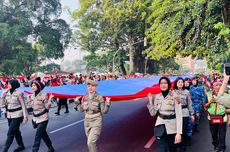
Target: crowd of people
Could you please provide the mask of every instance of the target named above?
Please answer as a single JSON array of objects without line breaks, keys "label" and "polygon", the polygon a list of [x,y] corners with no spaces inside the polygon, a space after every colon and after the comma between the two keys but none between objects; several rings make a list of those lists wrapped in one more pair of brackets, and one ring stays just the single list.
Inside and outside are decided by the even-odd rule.
[{"label": "crowd of people", "polygon": [[229,118],[230,110],[230,97],[227,88],[229,80],[229,76],[225,75],[222,80],[216,72],[212,77],[207,78],[202,75],[199,77],[184,78],[179,77],[176,79],[174,85],[172,89],[170,80],[166,77],[162,77],[159,81],[159,85],[161,92],[154,97],[150,92],[148,96],[149,102],[147,106],[149,110],[151,116],[157,116],[157,118],[154,129],[154,133],[157,138],[157,146],[159,152],[185,152],[191,140],[192,135],[197,132],[199,132],[200,119],[202,114],[207,110],[208,121],[211,135],[212,139],[213,148],[215,152],[224,152],[226,149],[226,140],[225,142],[227,126],[230,126],[230,116]]},{"label": "crowd of people", "polygon": [[48,75],[42,76],[42,77],[38,75],[28,76],[20,76],[16,77],[4,76],[0,77],[0,90],[5,89],[7,89],[9,80],[11,80],[15,79],[19,81],[21,87],[29,87],[33,81],[39,77],[39,81],[40,81],[46,86],[59,86],[68,84],[72,85],[79,84],[85,84],[87,79],[91,79],[96,81],[115,80],[131,78],[139,78],[144,77],[148,77],[151,75],[145,76],[143,74],[139,74],[125,75],[120,75],[122,74],[117,75],[109,73],[105,73],[95,74],[91,72],[89,75],[85,75],[81,74],[75,75],[71,74],[67,75]]},{"label": "crowd of people", "polygon": [[[157,138],[157,146],[159,152],[185,152],[193,134],[199,131],[200,119],[206,110],[207,111],[213,147],[216,152],[224,152],[226,149],[225,139],[227,126],[230,126],[230,106],[228,93],[226,90],[229,79],[225,74],[222,80],[218,74],[214,74],[211,78],[201,75],[198,77],[189,77],[184,79],[179,76],[172,84],[167,76],[162,76],[159,81],[159,87],[161,91],[159,94],[153,95],[149,92],[148,97],[149,101],[147,105],[151,116],[158,116],[154,128],[154,134]],[[32,124],[36,131],[34,139],[33,152],[38,152],[42,138],[48,148],[49,152],[55,151],[51,140],[46,131],[49,119],[49,111],[54,97],[52,94],[48,96],[43,90],[45,86],[55,86],[68,84],[87,84],[87,94],[83,96],[74,99],[76,111],[84,112],[85,117],[84,122],[85,133],[87,138],[87,143],[89,152],[97,152],[97,144],[101,131],[103,123],[103,114],[107,113],[111,105],[110,98],[104,98],[96,92],[98,81],[113,79],[118,79],[123,78],[114,75],[101,77],[97,75],[83,76],[74,77],[71,75],[67,77],[53,77],[47,81],[40,80],[42,78],[28,79],[20,82],[15,79],[10,79],[6,81],[7,85],[2,94],[0,105],[6,108],[6,115],[9,127],[5,144],[3,148],[3,152],[7,152],[15,137],[18,147],[13,151],[18,152],[25,149],[20,130],[20,123],[28,123],[28,113],[23,95],[18,89],[23,83],[24,87],[30,86],[33,93],[27,96],[27,101],[31,106],[33,110]],[[66,105],[66,113],[68,113],[67,99],[60,98],[58,108],[56,114],[59,115],[61,106]],[[132,76],[134,79],[136,76]]]}]

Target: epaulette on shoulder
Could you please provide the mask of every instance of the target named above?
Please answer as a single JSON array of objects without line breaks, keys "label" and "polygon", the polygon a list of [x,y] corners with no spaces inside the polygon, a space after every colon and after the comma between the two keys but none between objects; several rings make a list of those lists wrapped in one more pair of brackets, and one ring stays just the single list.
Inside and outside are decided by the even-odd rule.
[{"label": "epaulette on shoulder", "polygon": [[17,90],[17,94],[21,97],[24,98],[24,94],[21,92]]}]

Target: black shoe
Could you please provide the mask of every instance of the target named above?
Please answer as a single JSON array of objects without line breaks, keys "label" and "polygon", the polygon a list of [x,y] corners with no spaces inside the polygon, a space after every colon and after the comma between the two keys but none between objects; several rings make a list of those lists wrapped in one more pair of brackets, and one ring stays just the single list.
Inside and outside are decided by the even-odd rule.
[{"label": "black shoe", "polygon": [[52,147],[54,146],[49,146],[49,148],[47,152],[55,152],[54,148]]},{"label": "black shoe", "polygon": [[65,111],[67,112],[63,112],[65,113],[69,113],[69,111]]},{"label": "black shoe", "polygon": [[18,147],[13,151],[16,152],[20,152],[26,149],[25,148],[24,146],[20,146]]},{"label": "black shoe", "polygon": [[2,152],[8,152],[8,150],[9,148],[4,147]]},{"label": "black shoe", "polygon": [[60,115],[60,113],[59,112],[55,112],[56,115]]},{"label": "black shoe", "polygon": [[214,151],[217,151],[218,150],[218,146],[214,146]]},{"label": "black shoe", "polygon": [[225,149],[221,148],[216,148],[216,152],[225,152]]}]

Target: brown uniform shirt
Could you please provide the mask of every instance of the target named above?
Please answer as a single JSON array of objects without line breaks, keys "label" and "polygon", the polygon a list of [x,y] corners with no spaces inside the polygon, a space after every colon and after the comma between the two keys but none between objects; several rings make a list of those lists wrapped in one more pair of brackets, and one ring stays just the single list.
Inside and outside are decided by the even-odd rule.
[{"label": "brown uniform shirt", "polygon": [[23,93],[21,92],[17,89],[16,88],[12,94],[11,94],[9,90],[8,90],[4,92],[3,91],[2,97],[2,101],[1,106],[3,107],[7,107],[7,109],[12,110],[12,109],[16,109],[21,107],[23,109],[12,112],[7,111],[7,118],[15,118],[24,117],[28,117],[28,114],[24,99]]},{"label": "brown uniform shirt", "polygon": [[94,114],[99,113],[99,112],[103,114],[108,112],[109,109],[111,104],[110,102],[105,102],[102,96],[101,96],[97,93],[93,93],[95,94],[87,94],[84,96],[83,97],[82,103],[77,106],[78,110],[82,112],[85,112],[85,114]]},{"label": "brown uniform shirt", "polygon": [[[47,94],[42,91],[36,96],[36,98],[34,92],[33,94],[28,96],[28,101],[31,105],[32,109],[33,107],[33,113],[35,114],[37,114],[41,113],[47,109],[47,110],[51,107],[51,103],[52,102],[48,101]],[[33,116],[33,121],[37,123],[40,123],[44,121],[48,120],[48,112],[46,112],[46,113],[42,115],[37,117]]]}]

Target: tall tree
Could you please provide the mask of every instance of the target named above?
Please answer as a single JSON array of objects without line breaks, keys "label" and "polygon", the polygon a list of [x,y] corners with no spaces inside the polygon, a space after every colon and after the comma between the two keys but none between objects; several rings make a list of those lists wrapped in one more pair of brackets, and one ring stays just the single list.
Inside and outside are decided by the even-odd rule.
[{"label": "tall tree", "polygon": [[[128,56],[129,54],[130,67],[130,71],[137,72],[144,72],[143,66],[144,58],[142,53],[143,49],[143,42],[145,30],[145,18],[147,13],[149,1],[137,0],[139,1],[131,1],[127,0],[121,1],[112,1],[106,0],[101,2],[99,7],[95,3],[99,1],[82,1],[82,9],[74,14],[74,16],[80,18],[80,25],[79,23],[80,31],[80,44],[88,47],[83,48],[92,52],[105,47],[110,48],[110,53],[116,54],[112,50],[117,50],[123,46],[128,46],[127,51]],[[124,60],[120,60],[120,68],[124,72]],[[121,51],[117,53],[122,53]]]},{"label": "tall tree", "polygon": [[230,53],[229,46],[230,23],[229,8],[230,2],[227,0],[219,0],[215,1],[205,0],[189,0],[191,1],[184,0],[180,1],[172,0],[157,0],[152,3],[151,7],[152,12],[148,19],[148,22],[151,26],[146,32],[151,42],[151,47],[147,51],[150,57],[154,59],[158,59],[172,57],[177,54],[181,54],[186,56],[191,54],[199,58],[206,59],[210,67],[216,64],[215,57],[223,58],[225,57],[229,58]]},{"label": "tall tree", "polygon": [[[9,67],[12,69],[16,69],[10,74],[18,74],[22,73],[27,74],[31,73],[31,71],[24,66],[30,66],[30,70],[34,64],[38,64],[42,60],[46,58],[52,58],[56,59],[64,56],[63,50],[67,47],[69,42],[71,34],[69,27],[65,21],[59,18],[61,11],[61,5],[59,0],[47,0],[49,1],[41,0],[2,0],[0,3],[0,64],[1,68],[8,62],[12,63],[12,65],[8,64],[8,66],[14,66],[18,68]],[[18,63],[14,65],[14,61],[23,61]]]}]

